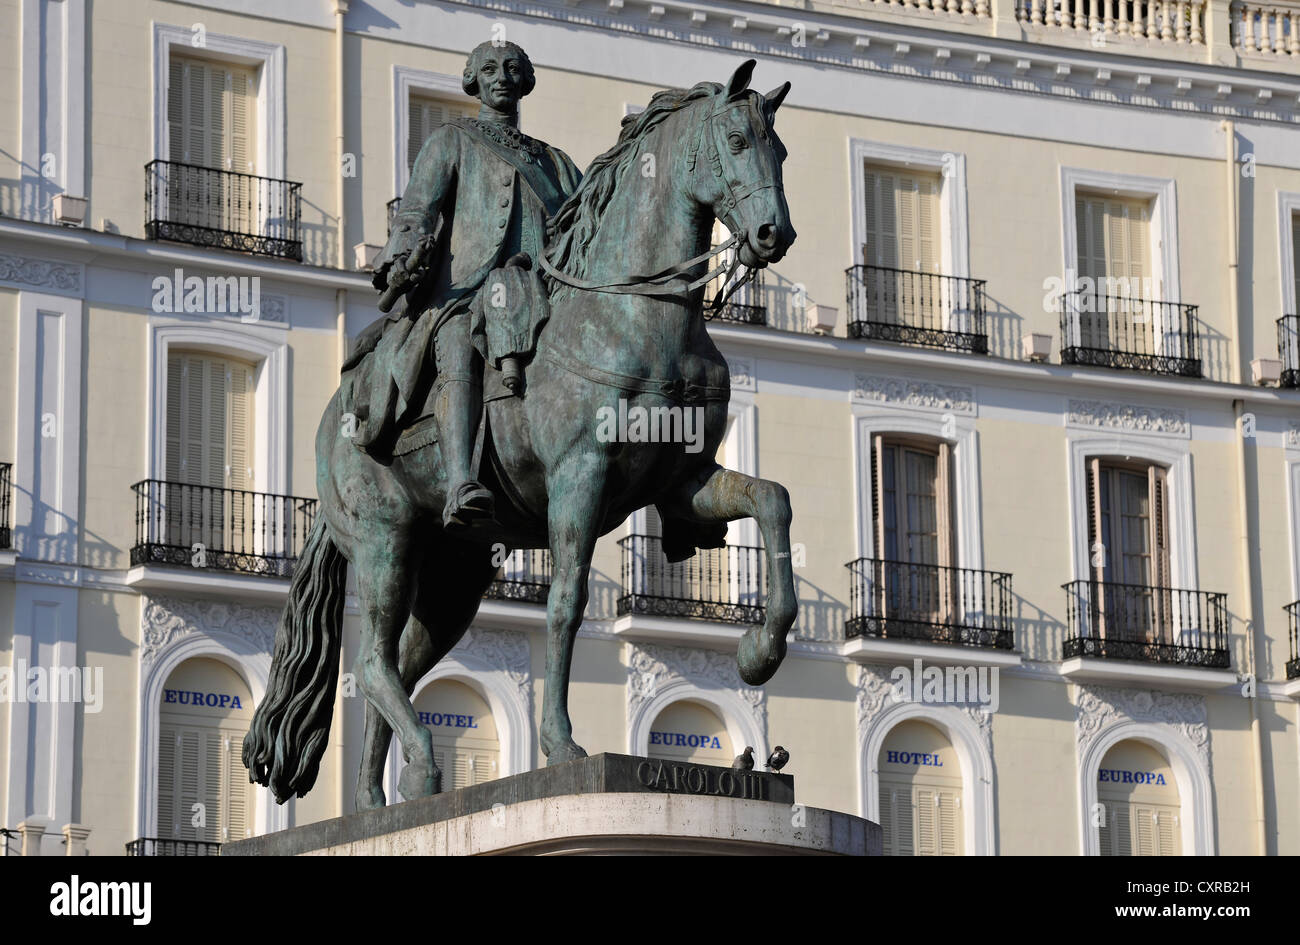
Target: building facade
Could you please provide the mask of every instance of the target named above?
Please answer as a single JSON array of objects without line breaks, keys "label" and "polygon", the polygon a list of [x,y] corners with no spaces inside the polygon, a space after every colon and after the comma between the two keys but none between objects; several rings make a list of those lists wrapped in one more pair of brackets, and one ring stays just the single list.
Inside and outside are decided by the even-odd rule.
[{"label": "building facade", "polygon": [[[752,56],[757,89],[793,83],[775,125],[788,150],[784,186],[798,237],[790,252],[710,323],[733,374],[724,465],[789,487],[800,612],[785,665],[762,690],[743,685],[734,666],[738,636],[764,613],[764,553],[752,521],[732,523],[725,547],[667,566],[653,513],[639,512],[599,543],[570,689],[576,740],[587,749],[723,763],[750,745],[760,763],[778,743],[789,749],[800,802],[880,820],[891,854],[1280,854],[1300,852],[1300,662],[1296,639],[1300,590],[1300,4],[1216,0],[654,0],[481,0],[227,2],[0,0],[0,392],[0,610],[0,818],[11,854],[214,852],[224,841],[351,812],[364,713],[350,673],[357,646],[355,599],[349,598],[341,693],[320,778],[309,795],[280,807],[245,781],[239,745],[267,679],[275,625],[315,507],[314,434],[352,338],[377,316],[368,271],[421,141],[443,120],[474,109],[458,82],[467,50],[493,37],[522,44],[538,71],[521,123],[586,166],[657,89],[725,79]],[[415,689],[449,787],[537,767],[548,555],[526,550],[510,556],[468,635]],[[393,801],[401,755],[392,751],[385,788]]]}]

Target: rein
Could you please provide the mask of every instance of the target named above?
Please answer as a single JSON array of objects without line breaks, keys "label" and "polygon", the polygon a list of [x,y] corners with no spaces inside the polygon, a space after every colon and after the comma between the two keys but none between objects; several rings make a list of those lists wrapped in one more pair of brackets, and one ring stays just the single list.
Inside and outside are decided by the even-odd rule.
[{"label": "rein", "polygon": [[[538,254],[538,262],[542,270],[551,278],[569,287],[587,291],[662,297],[674,297],[694,291],[725,272],[723,283],[725,290],[716,294],[705,317],[711,320],[733,294],[753,278],[757,270],[746,265],[744,275],[728,286],[741,262],[737,253],[729,263],[725,262],[685,285],[681,284],[689,270],[718,256],[738,245],[742,238],[741,232],[734,232],[730,238],[706,252],[650,275],[629,275],[607,282],[596,282],[574,277],[555,269],[543,253]],[[720,156],[716,144],[709,135],[709,156],[714,176],[726,182],[726,207],[730,211],[753,194],[776,187],[775,183],[751,184],[738,195],[723,175]],[[722,109],[715,109],[703,115],[694,131],[688,153],[688,169],[693,172],[705,129]]]}]

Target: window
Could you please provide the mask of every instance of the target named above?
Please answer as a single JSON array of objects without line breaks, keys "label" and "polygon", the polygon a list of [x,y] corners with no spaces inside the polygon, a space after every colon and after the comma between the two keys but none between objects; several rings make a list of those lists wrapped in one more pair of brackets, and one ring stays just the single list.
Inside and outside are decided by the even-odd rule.
[{"label": "window", "polygon": [[864,169],[865,229],[862,253],[864,265],[933,273],[940,269],[940,251],[937,234],[940,217],[939,196],[942,181],[938,174],[900,170],[886,166],[867,164]]},{"label": "window", "polygon": [[1115,745],[1102,761],[1098,774],[1098,800],[1104,809],[1104,816],[1098,827],[1099,850],[1102,856],[1173,856],[1181,853],[1181,804],[1172,769],[1159,752],[1147,745],[1132,740]]},{"label": "window", "polygon": [[253,711],[251,692],[236,674],[215,659],[192,659],[180,665],[167,680],[160,709],[158,792],[158,839],[191,840],[220,843],[251,835],[252,787],[240,758]]},{"label": "window", "polygon": [[408,101],[409,118],[407,148],[407,168],[408,174],[413,170],[415,161],[424,142],[435,129],[445,123],[461,117],[473,117],[478,111],[473,105],[456,103],[446,99],[432,96],[411,94]]},{"label": "window", "polygon": [[932,726],[920,721],[905,721],[896,726],[884,741],[880,756],[879,813],[885,855],[906,856],[959,856],[963,850],[962,789],[959,759],[945,737]]},{"label": "window", "polygon": [[251,173],[255,171],[255,143],[252,136],[255,125],[256,91],[255,75],[252,69],[189,57],[172,55],[169,62],[168,113],[169,160],[215,169]]},{"label": "window", "polygon": [[1294,212],[1291,219],[1292,276],[1294,284],[1294,291],[1293,298],[1295,302],[1296,311],[1282,314],[1300,315],[1300,212]]},{"label": "window", "polygon": [[170,482],[232,489],[251,489],[253,484],[251,444],[253,434],[254,366],[234,359],[191,352],[172,352],[168,359],[166,478]]},{"label": "window", "polygon": [[1076,195],[1076,214],[1078,265],[1078,276],[1093,279],[1098,293],[1136,298],[1152,298],[1151,284],[1150,229],[1150,206],[1149,201],[1098,196],[1079,191]]},{"label": "window", "polygon": [[500,776],[500,746],[490,707],[474,690],[462,683],[451,680],[440,680],[427,687],[414,702],[419,722],[431,729],[435,763],[442,773],[444,792],[492,780]]},{"label": "window", "polygon": [[1094,457],[1088,462],[1089,515],[1089,545],[1093,581],[1099,585],[1092,598],[1093,618],[1099,635],[1137,641],[1156,642],[1166,639],[1174,618],[1175,595],[1170,590],[1170,564],[1168,540],[1166,471],[1160,466],[1107,461]]}]

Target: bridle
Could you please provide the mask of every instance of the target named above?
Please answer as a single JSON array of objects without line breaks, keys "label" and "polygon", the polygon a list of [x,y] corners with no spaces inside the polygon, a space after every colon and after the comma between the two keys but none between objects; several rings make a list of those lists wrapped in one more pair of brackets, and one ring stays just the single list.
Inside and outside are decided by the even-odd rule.
[{"label": "bridle", "polygon": [[554,268],[543,253],[538,255],[538,263],[549,277],[567,286],[587,291],[665,297],[687,295],[723,274],[724,291],[716,294],[704,318],[711,319],[733,294],[753,278],[757,270],[748,266],[737,281],[729,282],[741,265],[738,251],[729,262],[724,262],[694,280],[682,284],[691,269],[727,252],[742,241],[744,234],[734,226],[734,212],[741,203],[764,190],[777,188],[776,182],[749,184],[737,192],[723,172],[721,155],[710,123],[726,110],[741,104],[756,111],[755,100],[749,96],[745,103],[715,102],[720,95],[708,100],[711,108],[701,110],[701,116],[693,128],[687,158],[687,172],[695,171],[702,143],[707,137],[709,161],[714,175],[725,184],[723,207],[718,214],[732,232],[731,237],[706,252],[668,267],[653,275],[629,275],[606,282],[595,282],[570,276]]}]

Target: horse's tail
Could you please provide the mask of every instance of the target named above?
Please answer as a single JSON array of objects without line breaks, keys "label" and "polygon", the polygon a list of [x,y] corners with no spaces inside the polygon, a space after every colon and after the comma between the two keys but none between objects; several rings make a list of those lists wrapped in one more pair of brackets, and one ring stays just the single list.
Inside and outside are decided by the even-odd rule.
[{"label": "horse's tail", "polygon": [[241,753],[251,781],[270,787],[278,803],[284,803],[293,793],[303,797],[315,782],[331,725],[340,655],[347,561],[331,538],[323,516],[318,516],[309,534],[292,579],[288,597],[276,635],[267,693],[258,705]]}]

